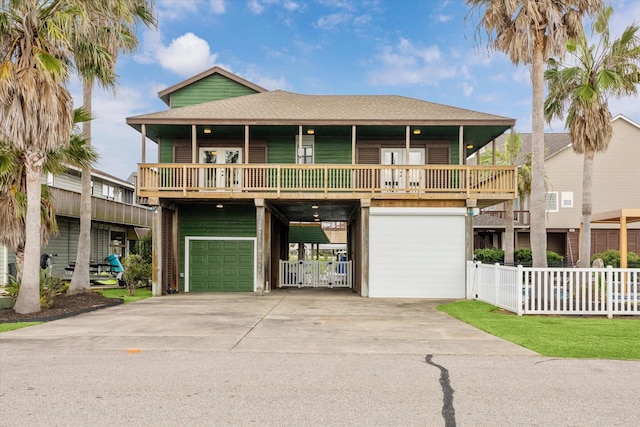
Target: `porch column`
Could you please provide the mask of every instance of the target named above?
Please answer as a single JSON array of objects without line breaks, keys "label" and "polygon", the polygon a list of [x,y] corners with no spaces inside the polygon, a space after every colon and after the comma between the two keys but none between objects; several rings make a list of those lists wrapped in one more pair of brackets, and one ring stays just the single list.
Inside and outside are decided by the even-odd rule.
[{"label": "porch column", "polygon": [[459,126],[459,165],[462,165],[466,163],[464,159],[465,159],[464,134],[464,126]]},{"label": "porch column", "polygon": [[361,250],[361,284],[360,289],[362,297],[369,297],[369,291],[368,283],[369,279],[369,223],[370,207],[371,201],[368,199],[361,199],[361,219],[361,241],[359,242]]},{"label": "porch column", "polygon": [[191,140],[192,148],[192,163],[194,164],[198,162],[197,155],[198,157],[197,146],[197,132],[196,125],[192,125],[192,142]]},{"label": "porch column", "polygon": [[155,209],[152,220],[152,227],[153,232],[152,237],[152,296],[162,296],[162,253],[163,249],[162,244],[162,222],[163,208],[159,204]]},{"label": "porch column", "polygon": [[272,238],[271,234],[272,220],[272,215],[269,210],[265,210],[264,223],[264,234],[265,238],[264,257],[264,265],[265,289],[264,287],[266,293],[270,292],[274,285],[272,282],[272,265],[271,261],[272,257]]},{"label": "porch column", "polygon": [[352,142],[351,140],[352,148],[352,165],[355,165],[356,163],[356,126],[354,125],[352,125]]},{"label": "porch column", "polygon": [[301,163],[301,159],[303,143],[303,126],[299,124],[298,135],[299,133],[299,138],[296,156],[296,163],[299,164]]},{"label": "porch column", "polygon": [[619,241],[620,245],[620,268],[627,268],[628,264],[627,263],[628,238],[627,240],[627,216],[620,216],[620,237]]},{"label": "porch column", "polygon": [[249,163],[249,125],[245,125],[244,128],[244,152],[245,150],[244,159],[244,163],[247,164]]},{"label": "porch column", "polygon": [[411,136],[410,130],[410,126],[406,125],[405,140],[405,165],[409,165],[410,163],[410,152],[409,154],[410,146],[410,134]]},{"label": "porch column", "polygon": [[255,199],[256,211],[256,249],[257,253],[256,262],[256,293],[259,295],[264,295],[265,285],[265,258],[264,254],[265,250],[265,203],[264,199]]},{"label": "porch column", "polygon": [[[495,167],[496,161],[496,149],[495,138],[493,138],[492,141],[492,165],[494,165]],[[480,164],[480,162],[477,163]]]},{"label": "porch column", "polygon": [[141,151],[142,149],[141,156],[141,163],[146,163],[146,125],[142,123],[141,128]]},{"label": "porch column", "polygon": [[174,275],[172,279],[173,283],[169,283],[169,289],[172,289],[171,285],[175,284],[174,292],[178,292],[180,288],[180,265],[179,242],[179,208],[173,206],[174,208],[172,218],[173,218],[172,229],[172,241],[173,247],[170,249],[173,251]]}]

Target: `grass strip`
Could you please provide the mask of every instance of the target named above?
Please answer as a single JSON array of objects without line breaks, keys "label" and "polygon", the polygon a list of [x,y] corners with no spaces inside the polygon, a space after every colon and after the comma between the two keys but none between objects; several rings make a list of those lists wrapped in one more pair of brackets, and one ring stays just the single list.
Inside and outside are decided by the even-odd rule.
[{"label": "grass strip", "polygon": [[18,329],[31,326],[37,325],[43,322],[18,322],[16,323],[0,323],[0,333]]},{"label": "grass strip", "polygon": [[128,289],[124,288],[119,288],[117,289],[105,289],[97,291],[104,296],[110,298],[118,299],[123,299],[125,304],[131,302],[151,297],[152,295],[151,289],[147,288],[140,288],[135,290],[135,295],[131,296]]},{"label": "grass strip", "polygon": [[472,300],[466,300],[438,306],[438,310],[484,331],[532,350],[545,356],[554,357],[629,360],[640,360],[640,319],[631,317],[621,317],[612,319],[589,317],[580,317],[540,316],[536,315],[520,316],[502,311],[498,308],[483,302]]}]

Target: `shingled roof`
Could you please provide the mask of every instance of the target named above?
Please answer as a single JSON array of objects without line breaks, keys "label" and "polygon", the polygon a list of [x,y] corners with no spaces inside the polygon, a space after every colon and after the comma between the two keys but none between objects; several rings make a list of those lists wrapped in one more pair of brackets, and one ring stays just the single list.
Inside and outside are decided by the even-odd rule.
[{"label": "shingled roof", "polygon": [[[565,149],[570,148],[571,144],[570,134],[566,133],[544,133],[545,159],[552,157]],[[520,137],[520,152],[516,159],[516,164],[520,165],[528,161],[527,157],[532,151],[532,133],[519,133]],[[496,138],[496,149],[502,152],[505,148],[506,138],[509,134],[508,132]],[[489,149],[489,145],[485,148]]]},{"label": "shingled roof", "polygon": [[502,125],[509,126],[516,123],[513,119],[401,96],[389,95],[306,95],[277,90],[210,102],[127,118],[127,124],[247,124],[310,124],[389,125],[393,124],[412,125]]}]

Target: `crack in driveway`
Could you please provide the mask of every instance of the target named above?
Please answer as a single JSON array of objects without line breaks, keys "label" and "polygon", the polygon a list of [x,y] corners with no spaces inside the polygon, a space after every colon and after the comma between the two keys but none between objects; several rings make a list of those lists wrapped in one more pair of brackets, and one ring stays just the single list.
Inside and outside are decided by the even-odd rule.
[{"label": "crack in driveway", "polygon": [[450,383],[449,373],[447,369],[440,365],[439,365],[432,361],[433,355],[429,354],[424,357],[426,363],[439,369],[441,373],[439,381],[441,385],[443,397],[442,415],[445,422],[445,427],[456,427],[455,410],[453,403],[453,397],[454,391]]}]

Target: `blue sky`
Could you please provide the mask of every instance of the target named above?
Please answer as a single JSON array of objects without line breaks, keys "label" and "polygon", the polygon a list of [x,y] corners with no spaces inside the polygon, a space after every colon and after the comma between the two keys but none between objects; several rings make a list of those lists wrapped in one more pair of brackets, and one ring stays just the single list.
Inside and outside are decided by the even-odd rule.
[{"label": "blue sky", "polygon": [[[517,131],[531,132],[531,91],[528,67],[515,67],[504,54],[487,51],[485,38],[478,41],[476,32],[477,14],[470,13],[463,0],[157,0],[158,30],[138,28],[140,46],[135,54],[121,57],[118,64],[119,84],[116,96],[111,91],[95,90],[93,104],[95,119],[93,126],[93,142],[100,154],[99,169],[123,179],[127,178],[141,158],[141,135],[125,124],[125,117],[166,110],[167,106],[157,97],[157,92],[216,65],[224,68],[270,90],[280,89],[305,94],[396,94],[517,119]],[[635,21],[640,24],[640,0],[615,0],[611,24],[613,34]],[[612,115],[623,114],[640,124],[640,97],[609,101]],[[155,143],[147,143],[147,162],[157,161]],[[72,93],[79,106],[81,102],[81,87],[75,80],[71,85]],[[548,130],[563,132],[564,128],[561,122],[555,122]]]}]

